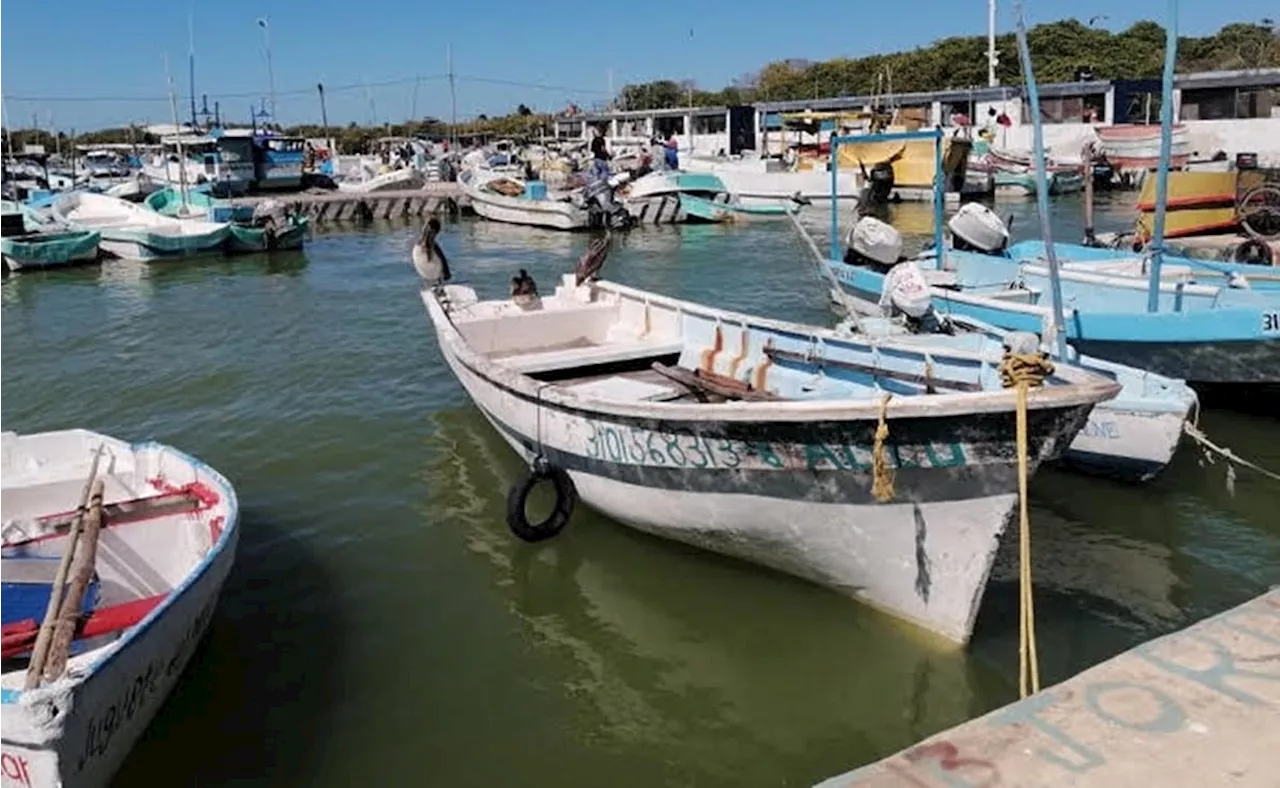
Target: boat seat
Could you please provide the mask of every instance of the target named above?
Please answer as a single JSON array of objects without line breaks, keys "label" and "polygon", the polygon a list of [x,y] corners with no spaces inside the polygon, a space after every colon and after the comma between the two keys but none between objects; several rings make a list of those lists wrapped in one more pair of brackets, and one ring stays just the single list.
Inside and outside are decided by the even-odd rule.
[{"label": "boat seat", "polygon": [[627,343],[611,343],[520,354],[498,360],[502,365],[526,375],[557,370],[599,365],[679,354],[684,348],[683,340],[645,340]]},{"label": "boat seat", "polygon": [[570,391],[580,396],[610,400],[629,401],[660,401],[680,397],[685,392],[669,385],[663,385],[621,376],[613,376],[607,378],[590,381],[566,387]]}]

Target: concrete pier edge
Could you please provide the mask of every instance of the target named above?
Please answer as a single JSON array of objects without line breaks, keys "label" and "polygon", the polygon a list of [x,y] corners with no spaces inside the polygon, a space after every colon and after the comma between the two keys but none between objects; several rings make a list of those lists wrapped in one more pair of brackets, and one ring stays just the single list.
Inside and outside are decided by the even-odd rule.
[{"label": "concrete pier edge", "polygon": [[976,788],[980,786],[1066,786],[1096,788],[1107,786],[1231,786],[1271,788],[1280,784],[1280,585],[1253,600],[1175,632],[1140,645],[1041,692],[940,733],[887,758],[821,782],[816,788],[911,786],[915,788]]}]

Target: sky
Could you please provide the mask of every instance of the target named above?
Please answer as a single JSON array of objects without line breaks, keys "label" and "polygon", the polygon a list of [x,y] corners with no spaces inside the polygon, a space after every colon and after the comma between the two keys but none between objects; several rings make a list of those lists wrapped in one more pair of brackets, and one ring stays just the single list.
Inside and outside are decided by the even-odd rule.
[{"label": "sky", "polygon": [[[317,83],[324,83],[330,124],[401,122],[412,115],[451,118],[448,63],[452,51],[458,119],[509,112],[522,102],[539,111],[560,110],[572,101],[589,108],[626,84],[659,79],[693,79],[700,88],[715,89],[772,61],[790,58],[817,60],[915,48],[947,36],[986,33],[986,0],[918,0],[912,3],[815,0],[702,0],[697,3],[628,3],[555,0],[486,0],[482,3],[350,1],[228,0],[200,4],[153,0],[106,3],[96,0],[59,0],[54,21],[46,3],[8,2],[0,29],[0,86],[6,125],[29,128],[34,113],[41,127],[67,131],[172,121],[165,62],[167,56],[182,119],[190,117],[188,67],[189,29],[194,31],[195,93],[218,101],[225,120],[248,124],[250,111],[275,88],[277,121],[286,125],[321,121]],[[1143,18],[1165,22],[1169,0],[1025,0],[1028,25],[1074,16],[1117,31]],[[1276,13],[1275,0],[1182,0],[1178,8],[1181,35],[1206,35],[1231,22],[1251,22]],[[997,31],[1013,30],[1013,3],[998,0]],[[265,36],[270,36],[271,69],[266,56]]]}]

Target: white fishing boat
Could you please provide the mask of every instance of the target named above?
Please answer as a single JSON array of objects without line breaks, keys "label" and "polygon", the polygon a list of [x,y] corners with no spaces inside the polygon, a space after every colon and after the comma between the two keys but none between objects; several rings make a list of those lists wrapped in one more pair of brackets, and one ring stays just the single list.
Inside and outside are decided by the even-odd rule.
[{"label": "white fishing boat", "polygon": [[77,192],[64,196],[52,204],[51,211],[56,218],[70,225],[101,232],[101,249],[118,257],[146,261],[221,252],[230,234],[229,224],[210,222],[196,218],[172,218],[118,198],[90,193]]},{"label": "white fishing boat", "polygon": [[[210,622],[222,585],[233,563],[238,535],[238,503],[232,486],[221,474],[180,451],[154,442],[132,444],[82,429],[23,435],[7,432],[2,435],[3,545],[3,785],[36,788],[106,786],[179,679]],[[45,620],[66,628],[51,638],[39,636]],[[62,610],[51,621],[45,613],[53,606]],[[71,580],[65,595],[59,577]],[[63,597],[60,605],[50,605],[53,596]]]},{"label": "white fishing boat", "polygon": [[[782,162],[770,159],[729,159],[688,157],[681,160],[682,169],[692,172],[710,172],[718,176],[728,192],[732,194],[743,204],[775,204],[780,201],[789,201],[796,197],[815,202],[828,202],[832,197],[832,180],[830,172],[821,170],[795,171],[786,169]],[[837,173],[835,195],[840,199],[851,199],[859,196],[862,185],[862,178],[854,170],[843,170]]]},{"label": "white fishing boat", "polygon": [[106,195],[130,202],[141,202],[152,193],[164,187],[164,183],[158,183],[142,172],[137,172],[132,176],[110,186],[105,191]]},{"label": "white fishing boat", "polygon": [[[1110,126],[1100,126],[1096,129],[1100,149],[1109,163],[1119,171],[1145,171],[1159,166],[1161,157],[1161,124],[1148,125],[1134,124],[1118,124]],[[1179,124],[1172,126],[1172,148],[1169,159],[1170,166],[1177,168],[1185,166],[1191,156],[1191,143],[1187,127]]]},{"label": "white fishing boat", "polygon": [[494,221],[564,230],[582,229],[590,224],[590,214],[586,207],[574,201],[567,195],[553,195],[548,192],[528,196],[525,182],[517,178],[469,168],[458,175],[458,183],[464,195],[468,197],[475,212],[482,217]]},{"label": "white fishing boat", "polygon": [[414,190],[421,189],[426,184],[426,179],[422,172],[412,168],[401,168],[379,173],[365,170],[363,179],[358,180],[350,179],[344,179],[338,183],[338,191],[350,193],[371,193],[384,191],[407,190]]},{"label": "white fishing boat", "polygon": [[[561,529],[577,496],[605,514],[641,530],[781,570],[840,591],[961,644],[968,641],[997,546],[1018,500],[1014,390],[1003,388],[997,368],[979,355],[948,349],[893,347],[808,326],[761,319],[603,282],[579,282],[569,274],[551,296],[481,302],[472,288],[452,285],[421,290],[444,357],[476,405],[534,470],[509,498],[509,526],[524,539],[541,540]],[[1096,405],[1118,393],[1115,382],[1066,365],[1030,393],[1029,469],[1062,453]],[[543,478],[557,485],[557,512],[543,525],[527,522],[523,495]]]}]

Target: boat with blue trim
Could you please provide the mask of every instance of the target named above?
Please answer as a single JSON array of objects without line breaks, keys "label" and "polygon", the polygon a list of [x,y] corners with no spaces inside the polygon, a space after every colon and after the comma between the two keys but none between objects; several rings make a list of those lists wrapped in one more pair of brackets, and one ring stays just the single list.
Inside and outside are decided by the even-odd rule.
[{"label": "boat with blue trim", "polygon": [[[478,408],[533,470],[523,490],[541,478],[555,481],[559,495],[553,524],[532,525],[525,520],[521,487],[512,491],[508,522],[521,538],[542,540],[564,526],[576,498],[639,530],[781,570],[837,590],[962,645],[969,639],[999,540],[1019,499],[1014,396],[989,358],[960,348],[906,345],[741,314],[570,274],[545,298],[526,286],[510,299],[481,301],[470,286],[424,284],[421,293],[445,360]],[[1063,364],[1030,393],[1030,469],[1064,452],[1097,404],[1115,396],[1121,387],[1109,378]]]},{"label": "boat with blue trim", "polygon": [[229,480],[202,462],[176,449],[155,442],[132,443],[79,429],[31,434],[2,433],[3,581],[3,665],[2,683],[4,783],[29,788],[90,788],[107,785],[179,680],[208,627],[225,580],[233,564],[239,533],[237,496]]}]

